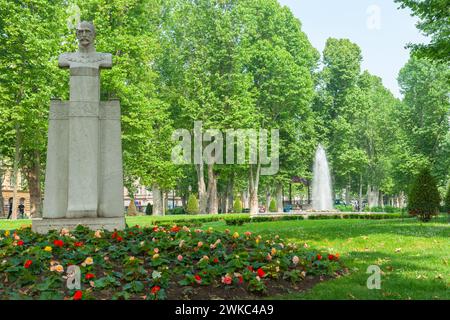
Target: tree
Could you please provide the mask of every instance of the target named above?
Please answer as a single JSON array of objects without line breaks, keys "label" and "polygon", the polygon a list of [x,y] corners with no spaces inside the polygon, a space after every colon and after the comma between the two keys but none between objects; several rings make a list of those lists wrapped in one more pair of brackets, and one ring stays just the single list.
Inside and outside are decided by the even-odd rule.
[{"label": "tree", "polygon": [[440,186],[444,186],[448,179],[448,169],[450,165],[450,128],[448,118],[450,107],[450,103],[448,99],[448,80],[450,76],[450,71],[444,64],[440,64],[427,59],[418,59],[413,56],[400,71],[398,81],[404,98],[397,115],[399,128],[403,131],[404,147],[403,156],[399,161],[399,167],[402,171],[401,175],[406,177],[406,184],[410,185],[419,168],[426,166],[433,172]]},{"label": "tree", "polygon": [[[318,53],[312,46],[301,29],[301,24],[286,7],[282,8],[275,0],[246,1],[242,9],[244,22],[248,28],[242,39],[246,60],[245,68],[252,77],[252,90],[255,94],[254,105],[257,116],[252,127],[265,129],[270,128],[279,130],[280,170],[275,178],[278,188],[277,194],[281,194],[282,185],[296,173],[307,171],[308,161],[313,151],[314,139],[309,139],[313,136],[312,115],[310,103],[313,97],[313,86],[312,71],[316,68],[318,60]],[[258,211],[258,202],[261,164],[259,160],[256,164],[249,164],[249,178],[250,212],[255,215]],[[278,201],[278,205],[282,205],[282,201]]]},{"label": "tree", "polygon": [[148,203],[146,207],[145,214],[148,215],[152,215],[153,213],[153,205],[149,203]]},{"label": "tree", "polygon": [[420,220],[425,221],[429,221],[433,215],[437,215],[439,213],[440,203],[440,197],[436,182],[434,178],[431,174],[429,169],[426,168],[421,170],[419,174],[416,178],[413,184],[408,197],[408,208],[409,214],[413,215],[418,216]]},{"label": "tree", "polygon": [[328,38],[323,53],[323,61],[324,67],[317,77],[317,91],[313,107],[316,114],[316,127],[322,144],[326,147],[334,179],[334,189],[346,188],[346,198],[349,198],[353,180],[362,187],[361,177],[363,168],[367,162],[367,157],[359,147],[359,138],[356,132],[356,113],[368,108],[363,106],[368,104],[367,99],[358,85],[360,74],[362,56],[360,48],[348,39],[342,39]]},{"label": "tree", "polygon": [[137,209],[133,198],[131,198],[130,201],[129,205],[127,209],[127,215],[130,216],[136,216],[137,214]]},{"label": "tree", "polygon": [[17,202],[17,176],[20,169],[27,181],[30,194],[32,216],[37,216],[40,210],[41,194],[41,180],[42,168],[45,162],[45,151],[47,132],[47,120],[49,101],[51,97],[57,96],[58,91],[65,85],[63,72],[58,69],[56,61],[57,57],[67,46],[67,39],[69,31],[67,27],[67,15],[64,1],[25,0],[19,1],[0,0],[0,128],[1,144],[0,157],[12,164],[12,179],[14,183],[14,205],[13,218],[16,218]]},{"label": "tree", "polygon": [[193,194],[191,194],[188,199],[188,201],[186,211],[189,214],[198,214],[199,212],[199,206],[198,201],[195,195]]},{"label": "tree", "polygon": [[276,199],[273,199],[270,201],[269,212],[275,212],[279,211],[277,209],[277,204],[275,200]]},{"label": "tree", "polygon": [[447,213],[450,214],[450,183],[449,183],[447,191],[445,198],[445,206],[444,208]]},{"label": "tree", "polygon": [[236,213],[242,213],[242,203],[240,199],[236,199],[233,206],[233,212]]},{"label": "tree", "polygon": [[412,48],[414,54],[419,57],[427,57],[434,60],[438,60],[442,62],[448,63],[450,48],[449,35],[450,37],[450,30],[449,21],[450,17],[449,4],[447,0],[395,0],[395,2],[400,4],[400,9],[408,8],[412,10],[412,15],[417,16],[420,20],[416,26],[420,30],[427,36],[431,37],[431,40],[429,44],[408,44],[408,48]]}]

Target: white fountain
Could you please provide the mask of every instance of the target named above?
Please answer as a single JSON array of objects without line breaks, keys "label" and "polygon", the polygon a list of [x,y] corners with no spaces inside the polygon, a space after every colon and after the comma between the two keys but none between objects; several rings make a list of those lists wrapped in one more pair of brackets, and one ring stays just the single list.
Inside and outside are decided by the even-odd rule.
[{"label": "white fountain", "polygon": [[320,211],[332,211],[333,209],[332,191],[331,184],[331,179],[329,167],[325,151],[320,143],[316,151],[313,170],[312,191],[312,209]]}]

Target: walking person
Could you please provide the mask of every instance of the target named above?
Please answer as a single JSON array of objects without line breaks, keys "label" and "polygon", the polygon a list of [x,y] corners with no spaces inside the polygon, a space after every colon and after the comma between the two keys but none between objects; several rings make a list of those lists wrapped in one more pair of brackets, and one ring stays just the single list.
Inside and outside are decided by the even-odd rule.
[{"label": "walking person", "polygon": [[13,204],[13,202],[10,198],[9,202],[8,211],[8,215],[7,219],[11,219],[10,218],[12,214]]}]

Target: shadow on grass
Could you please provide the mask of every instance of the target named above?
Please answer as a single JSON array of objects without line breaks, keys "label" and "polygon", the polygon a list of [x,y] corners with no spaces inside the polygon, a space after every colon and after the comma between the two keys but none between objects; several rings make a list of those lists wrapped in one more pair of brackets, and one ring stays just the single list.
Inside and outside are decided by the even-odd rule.
[{"label": "shadow on grass", "polygon": [[[423,255],[419,257],[412,255],[405,255],[385,254],[381,252],[357,252],[353,251],[346,254],[352,261],[352,266],[350,274],[339,278],[322,282],[306,292],[295,292],[288,294],[269,297],[272,299],[322,299],[326,300],[335,299],[436,299],[450,299],[450,292],[448,289],[448,268],[442,264],[439,266],[430,262],[437,258],[432,255]],[[367,286],[368,277],[372,275],[371,273],[366,273],[368,266],[377,264],[381,270],[381,289],[369,289]]]}]

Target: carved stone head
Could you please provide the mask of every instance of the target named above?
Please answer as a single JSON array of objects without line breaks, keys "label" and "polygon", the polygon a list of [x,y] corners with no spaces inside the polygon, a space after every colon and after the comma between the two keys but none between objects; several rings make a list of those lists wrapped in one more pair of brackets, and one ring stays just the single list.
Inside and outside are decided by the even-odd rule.
[{"label": "carved stone head", "polygon": [[94,25],[92,23],[85,21],[81,21],[78,25],[76,29],[76,35],[79,43],[79,47],[80,51],[84,52],[88,52],[96,50],[95,49],[94,44],[95,36],[96,34]]}]

